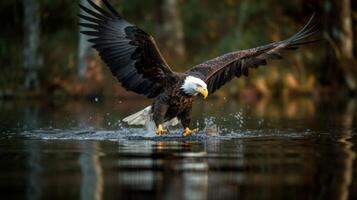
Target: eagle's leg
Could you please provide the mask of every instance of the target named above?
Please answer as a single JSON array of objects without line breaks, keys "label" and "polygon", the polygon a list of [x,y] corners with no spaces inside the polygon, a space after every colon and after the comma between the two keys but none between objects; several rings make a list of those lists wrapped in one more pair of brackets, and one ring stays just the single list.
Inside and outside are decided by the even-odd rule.
[{"label": "eagle's leg", "polygon": [[185,128],[183,135],[184,136],[188,136],[196,134],[199,130],[198,128],[192,129],[192,130],[187,127],[188,128]]},{"label": "eagle's leg", "polygon": [[168,130],[163,128],[162,124],[159,124],[157,128],[157,132],[155,133],[159,136],[162,136],[166,134],[167,134]]},{"label": "eagle's leg", "polygon": [[164,135],[168,133],[168,130],[164,128],[162,124],[163,124],[165,117],[167,111],[169,106],[165,104],[161,104],[160,102],[154,102],[153,107],[153,119],[157,127],[156,135],[160,136]]},{"label": "eagle's leg", "polygon": [[178,116],[178,117],[181,121],[181,123],[184,129],[183,136],[188,136],[193,135],[198,132],[199,129],[197,128],[191,130],[189,127],[191,122],[191,115],[192,107],[188,108],[190,109],[187,109]]}]

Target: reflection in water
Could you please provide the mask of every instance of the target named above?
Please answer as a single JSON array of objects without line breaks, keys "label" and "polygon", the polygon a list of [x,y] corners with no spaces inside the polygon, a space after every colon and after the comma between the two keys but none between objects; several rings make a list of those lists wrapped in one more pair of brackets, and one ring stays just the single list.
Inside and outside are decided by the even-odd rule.
[{"label": "reflection in water", "polygon": [[27,178],[26,198],[32,200],[41,199],[41,192],[43,184],[42,183],[42,175],[41,154],[41,143],[39,142],[25,142],[24,145],[24,149],[26,153],[26,168],[28,177]]},{"label": "reflection in water", "polygon": [[[207,199],[208,187],[208,171],[207,154],[204,150],[202,145],[189,143],[154,141],[127,142],[119,144],[119,151],[124,157],[119,159],[118,164],[119,168],[118,175],[120,187],[124,193],[131,194],[132,190],[137,191],[137,197],[149,191],[155,191],[156,195],[159,199],[172,199],[174,194],[174,199]],[[196,152],[197,148],[202,149]],[[190,152],[191,149],[195,152]]]},{"label": "reflection in water", "polygon": [[[195,170],[191,170],[187,169],[187,170],[183,175],[183,183],[184,187],[182,188],[182,192],[184,195],[184,199],[207,199],[208,195],[208,182],[209,178],[208,173],[208,166],[207,162],[203,161],[204,162],[191,164],[191,168]],[[190,167],[185,166],[183,167],[186,168],[190,168]],[[187,161],[190,158],[186,158]]]},{"label": "reflection in water", "polygon": [[345,155],[343,156],[345,157],[342,162],[341,171],[342,171],[341,178],[341,183],[338,194],[339,193],[340,194],[338,198],[335,198],[341,200],[345,200],[349,199],[349,195],[350,193],[353,175],[354,169],[353,171],[353,166],[356,155],[352,148],[354,145],[350,140],[352,139],[353,121],[354,111],[356,106],[354,101],[349,101],[346,110],[341,118],[342,122],[342,132],[341,137],[339,140],[342,146],[342,151],[343,151]]},{"label": "reflection in water", "polygon": [[81,154],[79,160],[81,168],[82,179],[81,184],[81,200],[101,200],[103,195],[103,173],[99,157],[99,144],[96,142],[81,142],[80,145],[81,150]]},{"label": "reflection in water", "polygon": [[[187,150],[183,152],[173,153],[174,158],[168,159],[163,160],[162,165],[163,171],[161,172],[163,176],[163,186],[161,189],[165,199],[169,199],[172,195],[174,193],[178,195],[183,195],[178,197],[178,199],[207,199],[208,191],[208,170],[209,170],[207,158],[207,153],[204,146],[202,144],[186,142],[186,143],[181,144],[183,148]],[[165,143],[160,146],[166,146],[166,148],[162,148],[159,150],[163,152],[166,151],[173,145],[169,143]]]},{"label": "reflection in water", "polygon": [[[107,126],[109,122],[114,122],[147,104],[130,105],[104,104],[70,103],[62,108],[39,105],[20,105],[0,104],[0,130],[5,133],[0,138],[0,187],[11,188],[3,199],[13,199],[15,193],[30,199],[48,198],[71,199],[146,199],[150,197],[158,199],[215,199],[357,199],[356,163],[356,110],[355,101],[344,102],[337,104],[319,104],[309,100],[284,102],[280,103],[265,100],[256,104],[237,102],[230,104],[226,102],[212,102],[196,105],[194,118],[201,122],[212,118],[213,125],[231,128],[216,137],[209,137],[201,133],[196,137],[181,139],[179,131],[172,131],[173,137],[153,138],[141,138],[142,129],[125,127],[118,130],[117,126]],[[27,134],[18,129],[17,122],[28,125]],[[49,125],[59,129],[48,129]],[[16,180],[26,180],[23,184]]]},{"label": "reflection in water", "polygon": [[[122,154],[126,154],[133,155],[132,159],[131,157],[118,158],[118,166],[120,170],[118,176],[119,184],[127,188],[135,188],[140,191],[141,190],[153,190],[154,188],[153,182],[156,178],[154,172],[154,171],[149,170],[155,167],[154,162],[151,158],[147,158],[143,155],[150,155],[152,152],[151,148],[152,142],[150,141],[143,141],[139,143],[134,143],[124,141],[124,142],[120,143],[118,152]],[[138,153],[138,157],[134,155]]]}]

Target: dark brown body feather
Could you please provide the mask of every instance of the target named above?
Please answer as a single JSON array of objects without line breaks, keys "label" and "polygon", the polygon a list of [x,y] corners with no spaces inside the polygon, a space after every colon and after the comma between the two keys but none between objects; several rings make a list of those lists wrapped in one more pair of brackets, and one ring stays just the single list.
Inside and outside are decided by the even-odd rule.
[{"label": "dark brown body feather", "polygon": [[152,107],[153,112],[154,120],[157,125],[170,120],[173,118],[178,117],[184,127],[188,127],[190,123],[191,119],[191,114],[192,106],[193,102],[196,97],[185,94],[181,88],[181,84],[182,85],[186,77],[186,75],[182,73],[175,73],[175,75],[170,79],[168,84],[164,92],[157,96],[153,103]]},{"label": "dark brown body feather", "polygon": [[182,84],[187,76],[193,76],[202,79],[206,84],[210,95],[235,77],[239,77],[243,75],[248,76],[249,68],[256,68],[260,65],[266,65],[269,59],[278,59],[282,58],[281,53],[288,50],[294,50],[302,45],[314,42],[315,41],[305,40],[315,33],[315,26],[311,26],[312,17],[303,29],[289,39],[250,49],[226,54],[198,65],[184,73],[177,73],[172,71],[161,54],[153,38],[148,34],[135,25],[128,22],[120,16],[110,4],[106,0],[102,0],[107,10],[100,7],[90,0],[88,0],[89,4],[93,7],[95,12],[81,5],[79,7],[89,15],[78,15],[83,21],[79,25],[88,30],[83,30],[80,32],[92,37],[89,42],[93,43],[93,47],[98,51],[100,56],[110,69],[112,73],[122,85],[126,89],[155,99],[152,105],[152,109],[154,120],[157,125],[162,123],[175,117],[179,118],[184,128],[189,127],[191,117],[192,103],[196,97],[185,94],[181,89]]}]

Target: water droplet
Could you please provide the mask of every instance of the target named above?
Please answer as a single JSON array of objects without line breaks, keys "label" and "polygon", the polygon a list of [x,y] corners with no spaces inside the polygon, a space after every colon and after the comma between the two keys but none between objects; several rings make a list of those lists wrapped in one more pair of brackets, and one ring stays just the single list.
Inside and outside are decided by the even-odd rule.
[{"label": "water droplet", "polygon": [[116,124],[116,126],[120,129],[124,128],[123,127],[122,122],[121,124],[121,120],[118,120]]}]

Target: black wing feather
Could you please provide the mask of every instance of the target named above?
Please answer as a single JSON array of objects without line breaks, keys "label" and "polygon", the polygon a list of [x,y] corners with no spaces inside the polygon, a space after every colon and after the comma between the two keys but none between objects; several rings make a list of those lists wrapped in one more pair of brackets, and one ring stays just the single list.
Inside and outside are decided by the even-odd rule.
[{"label": "black wing feather", "polygon": [[305,40],[317,32],[316,28],[317,26],[312,24],[315,15],[312,16],[304,27],[298,32],[287,40],[273,43],[255,48],[226,54],[198,65],[186,72],[189,75],[195,76],[202,79],[207,83],[209,92],[211,94],[235,77],[240,77],[241,75],[248,76],[250,68],[256,68],[262,65],[267,65],[267,60],[274,59],[282,59],[282,52],[289,50],[296,50],[299,46],[316,42],[319,40]]},{"label": "black wing feather", "polygon": [[102,1],[105,5],[110,11],[114,16],[115,14],[115,17],[120,18],[121,18],[120,14],[111,6],[107,0],[102,0]]},{"label": "black wing feather", "polygon": [[121,82],[123,87],[127,89],[151,98],[155,97],[163,91],[167,77],[172,75],[173,73],[159,51],[153,38],[138,27],[124,20],[106,0],[102,0],[107,10],[97,5],[90,0],[87,0],[93,9],[86,8],[85,6],[79,5],[80,9],[84,11],[88,15],[77,15],[84,21],[78,24],[86,29],[80,32],[91,37],[88,41],[93,43],[93,47],[98,51],[100,56],[110,69],[113,75]]}]

